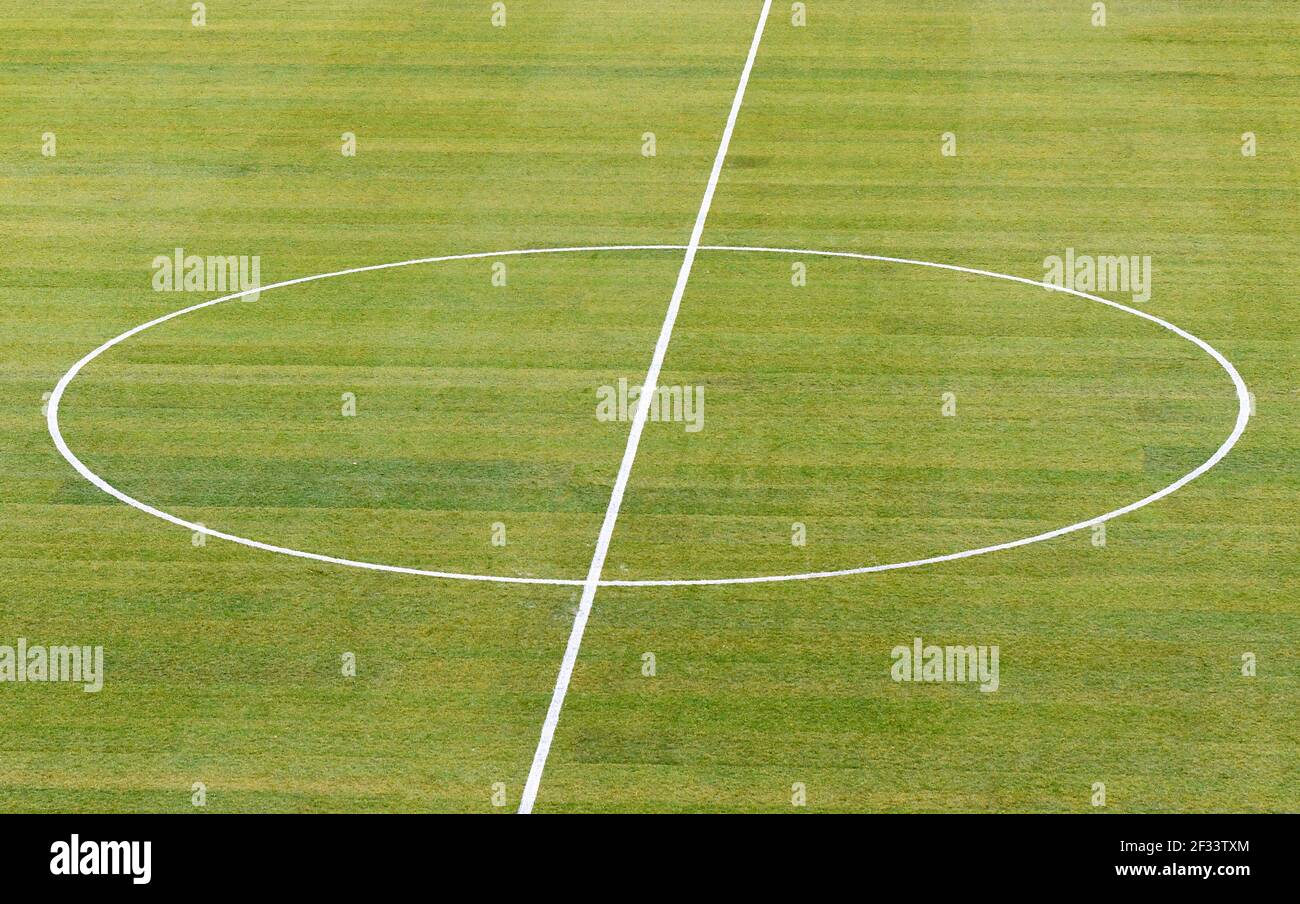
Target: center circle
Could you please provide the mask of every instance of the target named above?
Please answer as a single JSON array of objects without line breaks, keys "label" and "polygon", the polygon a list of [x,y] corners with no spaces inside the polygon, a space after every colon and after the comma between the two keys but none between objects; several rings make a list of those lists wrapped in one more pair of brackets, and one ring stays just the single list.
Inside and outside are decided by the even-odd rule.
[{"label": "center circle", "polygon": [[[699,251],[848,259],[934,269],[1017,283],[1077,297],[1149,321],[1193,344],[1216,361],[1232,381],[1239,410],[1230,434],[1206,461],[1158,491],[1119,508],[1056,529],[1010,541],[910,560],[823,571],[759,576],[641,580],[601,580],[598,585],[631,587],[747,584],[816,579],[904,569],[967,558],[1041,542],[1092,527],[1134,511],[1170,495],[1210,469],[1227,455],[1244,431],[1250,416],[1250,393],[1236,368],[1220,353],[1200,338],[1150,313],[1074,289],[1017,276],[950,264],[850,252],[749,246],[700,245]],[[59,406],[66,388],[86,365],[113,347],[157,325],[204,308],[285,287],[362,273],[455,261],[561,254],[636,252],[684,252],[686,245],[659,244],[655,245],[610,245],[528,249],[441,256],[353,268],[291,279],[205,301],[156,318],[112,338],[84,356],[63,375],[52,392],[47,409],[47,426],[56,448],[74,469],[98,489],[141,511],[189,530],[267,552],[361,569],[456,580],[517,584],[583,586],[585,581],[578,578],[551,578],[477,574],[432,570],[344,558],[281,546],[224,532],[176,516],[125,494],[87,467],[65,443],[59,424]]]}]

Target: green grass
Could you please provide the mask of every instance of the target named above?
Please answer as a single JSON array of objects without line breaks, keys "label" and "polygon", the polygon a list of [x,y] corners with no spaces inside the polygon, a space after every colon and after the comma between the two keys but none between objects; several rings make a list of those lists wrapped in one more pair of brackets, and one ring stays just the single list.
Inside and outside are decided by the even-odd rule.
[{"label": "green grass", "polygon": [[[1286,2],[1112,2],[1106,28],[1089,26],[1089,4],[817,0],[803,29],[776,2],[703,241],[868,252],[1042,278],[1044,257],[1065,251],[1152,255],[1156,284],[1145,309],[1199,335],[1234,361],[1257,398],[1257,417],[1228,459],[1176,495],[1109,524],[1104,548],[1083,532],[1031,547],[919,569],[810,582],[701,588],[603,588],[598,595],[539,796],[539,811],[789,811],[792,783],[806,783],[809,811],[1089,811],[1093,782],[1106,783],[1108,811],[1293,811],[1300,808],[1297,559],[1297,308],[1291,283],[1300,156],[1291,135],[1300,30]],[[170,252],[261,255],[263,281],[425,256],[532,247],[687,242],[759,9],[758,1],[510,2],[507,28],[491,28],[487,4],[221,2],[193,29],[187,3],[74,1],[50,8],[0,1],[0,555],[0,642],[103,644],[105,690],[0,683],[0,811],[191,811],[191,783],[206,784],[209,811],[490,811],[494,783],[517,805],[576,607],[576,587],[476,585],[334,567],[192,536],[104,496],[61,460],[40,417],[42,395],[85,352],[134,325],[213,295],[152,292],[150,261]],[[1108,511],[1160,489],[1207,458],[1230,431],[1236,409],[1227,375],[1193,346],[1145,321],[1056,293],[954,273],[860,261],[702,251],[686,294],[661,382],[706,387],[705,430],[648,425],[605,567],[608,579],[723,577],[856,567],[1012,540]],[[595,420],[596,386],[643,377],[681,260],[671,250],[507,258],[508,286],[495,288],[485,259],[381,271],[282,289],[182,316],[94,360],[66,393],[60,422],[71,449],[122,491],[209,526],[285,546],[400,565],[502,575],[583,578],[626,439],[626,425]],[[938,644],[999,644],[1002,688],[891,682],[889,650],[917,636]],[[958,157],[940,156],[940,134],[957,133]],[[1244,131],[1258,134],[1258,157],[1239,153]],[[941,393],[957,394],[957,417],[940,416]],[[340,675],[342,653],[356,653],[358,676]],[[57,133],[57,157],[39,153],[45,131]],[[1240,676],[1245,651],[1258,656],[1257,677]],[[341,417],[342,393],[356,394],[357,417]],[[790,284],[795,261],[809,265],[806,287]],[[645,131],[657,134],[658,156],[640,155]],[[792,523],[807,525],[808,545],[790,544]],[[359,155],[338,152],[350,130]]]}]

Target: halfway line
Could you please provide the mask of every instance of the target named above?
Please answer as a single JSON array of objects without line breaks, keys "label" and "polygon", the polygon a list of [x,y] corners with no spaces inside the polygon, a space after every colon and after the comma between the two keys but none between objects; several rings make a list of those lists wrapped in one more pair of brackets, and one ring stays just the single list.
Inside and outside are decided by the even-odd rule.
[{"label": "halfway line", "polygon": [[763,7],[684,258],[667,312],[641,392],[625,450],[598,537],[594,554],[584,583],[579,605],[518,810],[522,814],[531,813],[598,586],[616,522],[662,367],[673,329],[700,244],[705,225],[725,160],[771,7],[771,0],[764,0]]}]

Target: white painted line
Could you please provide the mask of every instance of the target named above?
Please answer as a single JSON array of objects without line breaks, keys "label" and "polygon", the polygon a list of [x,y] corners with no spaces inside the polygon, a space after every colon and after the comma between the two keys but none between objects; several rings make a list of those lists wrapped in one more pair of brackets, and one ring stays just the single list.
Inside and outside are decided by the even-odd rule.
[{"label": "white painted line", "polygon": [[[488,252],[434,257],[359,267],[291,279],[218,297],[167,314],[133,328],[107,341],[78,360],[58,381],[47,403],[47,427],[56,448],[79,474],[102,491],[141,511],[189,530],[268,552],[362,569],[441,578],[505,583],[583,585],[581,580],[542,579],[479,575],[427,570],[347,559],[274,545],[212,529],[176,516],[140,501],[117,489],[87,467],[68,447],[62,435],[59,422],[59,406],[67,387],[86,365],[111,348],[148,329],[181,316],[225,302],[276,289],[341,276],[425,264],[474,259],[585,251],[595,252],[625,250],[625,246],[590,246],[584,247]],[[681,245],[646,245],[642,250],[679,250]]]},{"label": "white painted line", "polygon": [[[1076,297],[1143,318],[1198,346],[1215,360],[1232,380],[1239,406],[1234,429],[1208,460],[1170,485],[1138,501],[1090,519],[1018,540],[914,560],[819,572],[701,579],[601,580],[599,586],[649,586],[718,585],[781,582],[855,575],[923,566],[1010,549],[1048,540],[1120,517],[1170,495],[1217,464],[1230,452],[1244,431],[1250,416],[1249,392],[1237,369],[1220,353],[1198,337],[1152,314],[1094,295],[1022,277],[950,264],[841,251],[734,246],[700,245],[700,252],[760,253],[839,258],[926,267],[1010,281]],[[354,560],[280,546],[235,535],[182,519],[129,496],[93,472],[70,450],[62,436],[59,423],[60,403],[65,390],[86,364],[119,343],[155,325],[198,310],[258,292],[356,273],[453,261],[514,256],[596,252],[683,251],[687,246],[679,244],[609,245],[516,250],[440,256],[347,269],[293,279],[199,303],[152,320],[109,340],[79,360],[58,382],[47,406],[47,425],[56,448],[78,473],[99,489],[131,507],[186,529],[272,553],[361,569],[445,579],[514,584],[585,586],[585,581],[577,578],[526,578],[441,571]]]},{"label": "white painted line", "polygon": [[763,6],[681,267],[677,281],[641,391],[624,453],[599,534],[555,687],[523,792],[518,812],[524,815],[532,811],[582,640],[637,451],[681,304],[701,242],[708,215],[722,171],[771,8],[771,0],[764,0]]},{"label": "white painted line", "polygon": [[1137,501],[1094,518],[1028,537],[993,545],[910,561],[830,571],[760,577],[661,581],[606,581],[604,586],[662,586],[666,584],[696,586],[726,584],[766,583],[834,577],[902,569],[962,559],[1040,542],[1094,526],[1135,511],[1168,496],[1217,465],[1237,443],[1247,426],[1251,407],[1248,387],[1234,365],[1218,351],[1200,338],[1155,315],[1120,303],[1072,289],[1026,278],[960,266],[909,259],[838,252],[801,252],[793,249],[729,246],[706,246],[705,250],[732,251],[784,254],[814,254],[819,256],[870,259],[883,262],[927,267],[1007,280],[1072,295],[1117,309],[1152,322],[1194,344],[1211,356],[1228,374],[1234,385],[1238,402],[1237,418],[1229,436],[1205,462],[1169,485]]}]

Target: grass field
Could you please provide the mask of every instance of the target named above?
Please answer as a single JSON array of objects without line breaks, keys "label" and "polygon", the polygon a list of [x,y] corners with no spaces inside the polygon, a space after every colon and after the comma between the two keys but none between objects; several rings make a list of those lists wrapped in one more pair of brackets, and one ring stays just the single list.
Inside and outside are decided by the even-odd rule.
[{"label": "grass field", "polygon": [[[1112,1],[1104,28],[1084,0],[809,0],[805,26],[778,0],[768,22],[703,237],[705,244],[844,251],[948,263],[1041,280],[1049,254],[1150,255],[1151,299],[1103,292],[1199,335],[1235,364],[1254,395],[1256,416],[1225,460],[1176,494],[1092,531],[965,560],[891,572],[773,584],[599,588],[541,786],[537,811],[789,811],[799,782],[809,811],[1294,811],[1300,808],[1300,601],[1296,256],[1300,23],[1291,2]],[[152,261],[174,253],[260,256],[262,282],[429,256],[561,246],[687,244],[762,4],[757,0],[509,0],[506,27],[494,27],[490,3],[212,0],[199,28],[186,2],[0,3],[0,643],[103,645],[104,689],[0,681],[0,811],[191,811],[194,782],[206,786],[206,811],[513,811],[519,801],[578,604],[580,586],[483,584],[344,568],[206,539],[125,506],[82,479],[57,452],[41,415],[43,396],[83,354],[131,327],[224,292],[154,292]],[[1146,321],[1060,293],[961,273],[861,260],[701,250],[659,382],[705,389],[703,430],[654,421],[645,428],[604,570],[606,580],[666,580],[803,573],[914,559],[1023,538],[1105,513],[1161,489],[1208,458],[1234,427],[1234,385],[1206,353]],[[69,386],[58,415],[69,448],[121,491],[188,520],[280,546],[418,569],[583,580],[628,438],[628,424],[596,419],[597,388],[644,379],[684,252],[671,249],[505,257],[505,286],[485,258],[370,272],[267,291],[255,303],[227,302],[164,323],[103,354]],[[1000,688],[891,680],[891,650],[914,640],[1000,647]]]}]

